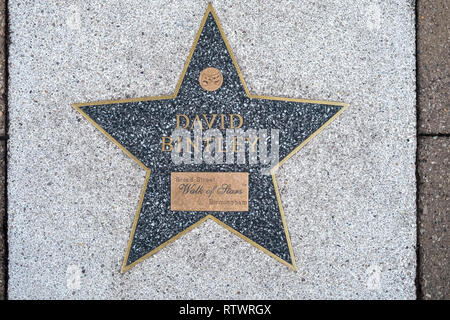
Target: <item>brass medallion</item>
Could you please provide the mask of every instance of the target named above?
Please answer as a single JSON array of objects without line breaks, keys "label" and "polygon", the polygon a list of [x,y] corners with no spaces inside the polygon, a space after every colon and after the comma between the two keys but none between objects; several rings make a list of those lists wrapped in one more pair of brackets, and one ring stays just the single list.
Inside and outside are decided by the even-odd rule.
[{"label": "brass medallion", "polygon": [[222,86],[223,80],[223,76],[221,71],[216,68],[212,67],[208,67],[201,71],[199,78],[199,82],[202,88],[208,91],[214,91],[218,89]]}]

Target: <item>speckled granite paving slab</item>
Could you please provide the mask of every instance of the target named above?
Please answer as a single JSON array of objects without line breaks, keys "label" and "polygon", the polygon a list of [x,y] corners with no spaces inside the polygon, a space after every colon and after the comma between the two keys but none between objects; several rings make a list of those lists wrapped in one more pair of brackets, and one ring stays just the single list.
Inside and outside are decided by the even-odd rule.
[{"label": "speckled granite paving slab", "polygon": [[[107,3],[61,2],[50,6],[42,0],[26,6],[23,1],[11,1],[10,92],[9,194],[9,298],[415,298],[415,210],[414,161],[415,145],[413,8],[408,3],[384,2],[380,5],[358,0],[348,5],[337,2],[220,2],[213,3],[249,91],[259,96],[249,96],[227,57],[218,55],[225,82],[217,92],[204,94],[195,83],[207,45],[195,52],[175,100],[113,103],[118,100],[151,96],[172,95],[208,3],[202,1],[178,3],[129,1]],[[75,102],[111,100],[105,104],[86,103],[78,108],[134,154],[146,167],[162,163],[167,172],[175,169],[153,149],[140,150],[129,129],[138,125],[152,127],[143,137],[160,134],[166,122],[178,111],[198,107],[193,101],[210,102],[214,95],[222,97],[213,104],[218,113],[244,113],[250,128],[280,122],[289,124],[280,139],[280,159],[342,110],[342,104],[323,105],[256,99],[265,96],[349,102],[351,107],[281,166],[276,176],[293,254],[288,254],[286,237],[266,237],[252,229],[277,209],[271,179],[258,179],[256,195],[265,195],[267,210],[256,208],[258,224],[228,213],[214,213],[215,217],[290,265],[295,255],[298,271],[293,271],[223,227],[209,219],[125,273],[120,273],[142,186],[149,181],[147,173],[70,106]],[[160,243],[153,238],[130,251],[124,265],[131,264]],[[169,221],[170,228],[187,228],[206,213],[197,213],[194,220]],[[219,39],[212,18],[205,21],[205,38]],[[270,220],[268,231],[280,235],[281,220]],[[143,217],[144,239],[152,224],[151,219]],[[243,171],[238,165],[213,171]],[[198,113],[211,111],[211,107],[200,107]],[[159,211],[148,207],[149,218]],[[212,171],[202,164],[197,171]],[[154,191],[150,186],[143,199]],[[192,171],[189,165],[180,171]],[[152,205],[149,197],[143,205]]]}]

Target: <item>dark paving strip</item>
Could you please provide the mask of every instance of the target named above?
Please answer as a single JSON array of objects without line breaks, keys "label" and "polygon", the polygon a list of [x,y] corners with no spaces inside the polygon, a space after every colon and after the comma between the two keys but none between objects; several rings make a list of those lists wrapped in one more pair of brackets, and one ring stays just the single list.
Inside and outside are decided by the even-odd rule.
[{"label": "dark paving strip", "polygon": [[448,61],[450,54],[450,47],[448,39],[450,35],[449,20],[450,22],[450,2],[447,0],[417,0],[417,40],[418,75],[417,73],[418,113],[419,117],[418,130],[419,134],[450,134],[450,119],[449,115],[450,111],[450,92],[448,89],[450,85],[450,73]]},{"label": "dark paving strip", "polygon": [[6,232],[6,222],[5,193],[6,189],[5,176],[6,145],[5,141],[0,141],[0,226],[2,229],[0,233],[0,300],[4,300],[7,296],[6,289],[7,255]]},{"label": "dark paving strip", "polygon": [[450,206],[450,173],[449,169],[450,149],[450,137],[424,137],[420,136],[418,143],[418,187],[419,191],[418,198],[418,211],[419,215],[418,232],[420,244],[419,249],[419,278],[421,290],[421,299],[450,299],[450,236],[449,232],[450,222],[449,210]]},{"label": "dark paving strip", "polygon": [[[450,82],[448,60],[450,53],[448,44],[450,13],[448,0],[417,0],[417,62],[418,152],[417,164],[418,178],[418,239],[419,243],[418,272],[418,299],[450,299],[450,266],[449,211],[450,203],[449,199],[450,179],[448,171],[450,135],[449,114],[449,93],[448,89]],[[0,0],[0,190],[0,299],[6,299],[7,252],[5,207],[6,203],[6,143],[7,137],[6,104],[6,81],[7,76],[6,63],[5,36],[7,25],[5,0]]]},{"label": "dark paving strip", "polygon": [[417,299],[450,299],[450,238],[448,233],[450,222],[449,210],[450,206],[449,185],[450,177],[448,169],[449,161],[450,126],[449,107],[450,94],[448,90],[450,82],[448,59],[450,53],[448,39],[449,35],[450,5],[447,0],[418,0],[416,13],[417,43],[417,112],[418,116],[417,159],[417,180],[418,240]]}]

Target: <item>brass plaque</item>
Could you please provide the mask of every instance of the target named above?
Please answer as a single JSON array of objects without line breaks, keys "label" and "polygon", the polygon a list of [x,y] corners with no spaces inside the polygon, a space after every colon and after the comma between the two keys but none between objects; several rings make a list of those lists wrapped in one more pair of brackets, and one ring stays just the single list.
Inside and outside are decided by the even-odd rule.
[{"label": "brass plaque", "polygon": [[248,172],[171,172],[171,211],[177,211],[248,211]]}]

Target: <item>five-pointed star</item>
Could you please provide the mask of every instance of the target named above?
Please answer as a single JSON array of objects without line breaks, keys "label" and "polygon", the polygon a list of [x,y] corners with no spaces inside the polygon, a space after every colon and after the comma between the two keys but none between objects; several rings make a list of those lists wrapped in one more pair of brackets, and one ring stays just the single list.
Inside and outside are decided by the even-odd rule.
[{"label": "five-pointed star", "polygon": [[[189,164],[175,165],[171,160],[170,152],[161,152],[161,136],[171,136],[171,132],[176,126],[176,114],[240,114],[244,120],[243,129],[279,129],[279,154],[281,161],[274,167],[278,167],[334,119],[348,106],[344,103],[306,100],[250,95],[213,8],[209,5],[204,17],[174,94],[167,96],[76,104],[74,108],[90,121],[104,134],[148,172],[138,206],[122,268],[124,272],[206,220],[210,218],[292,269],[296,268],[274,172],[270,175],[261,175],[259,164]],[[170,211],[170,172],[196,172],[249,172],[249,212],[190,212]],[[223,84],[217,91],[206,91],[199,84],[199,73],[207,67],[215,67],[223,73]]]}]

